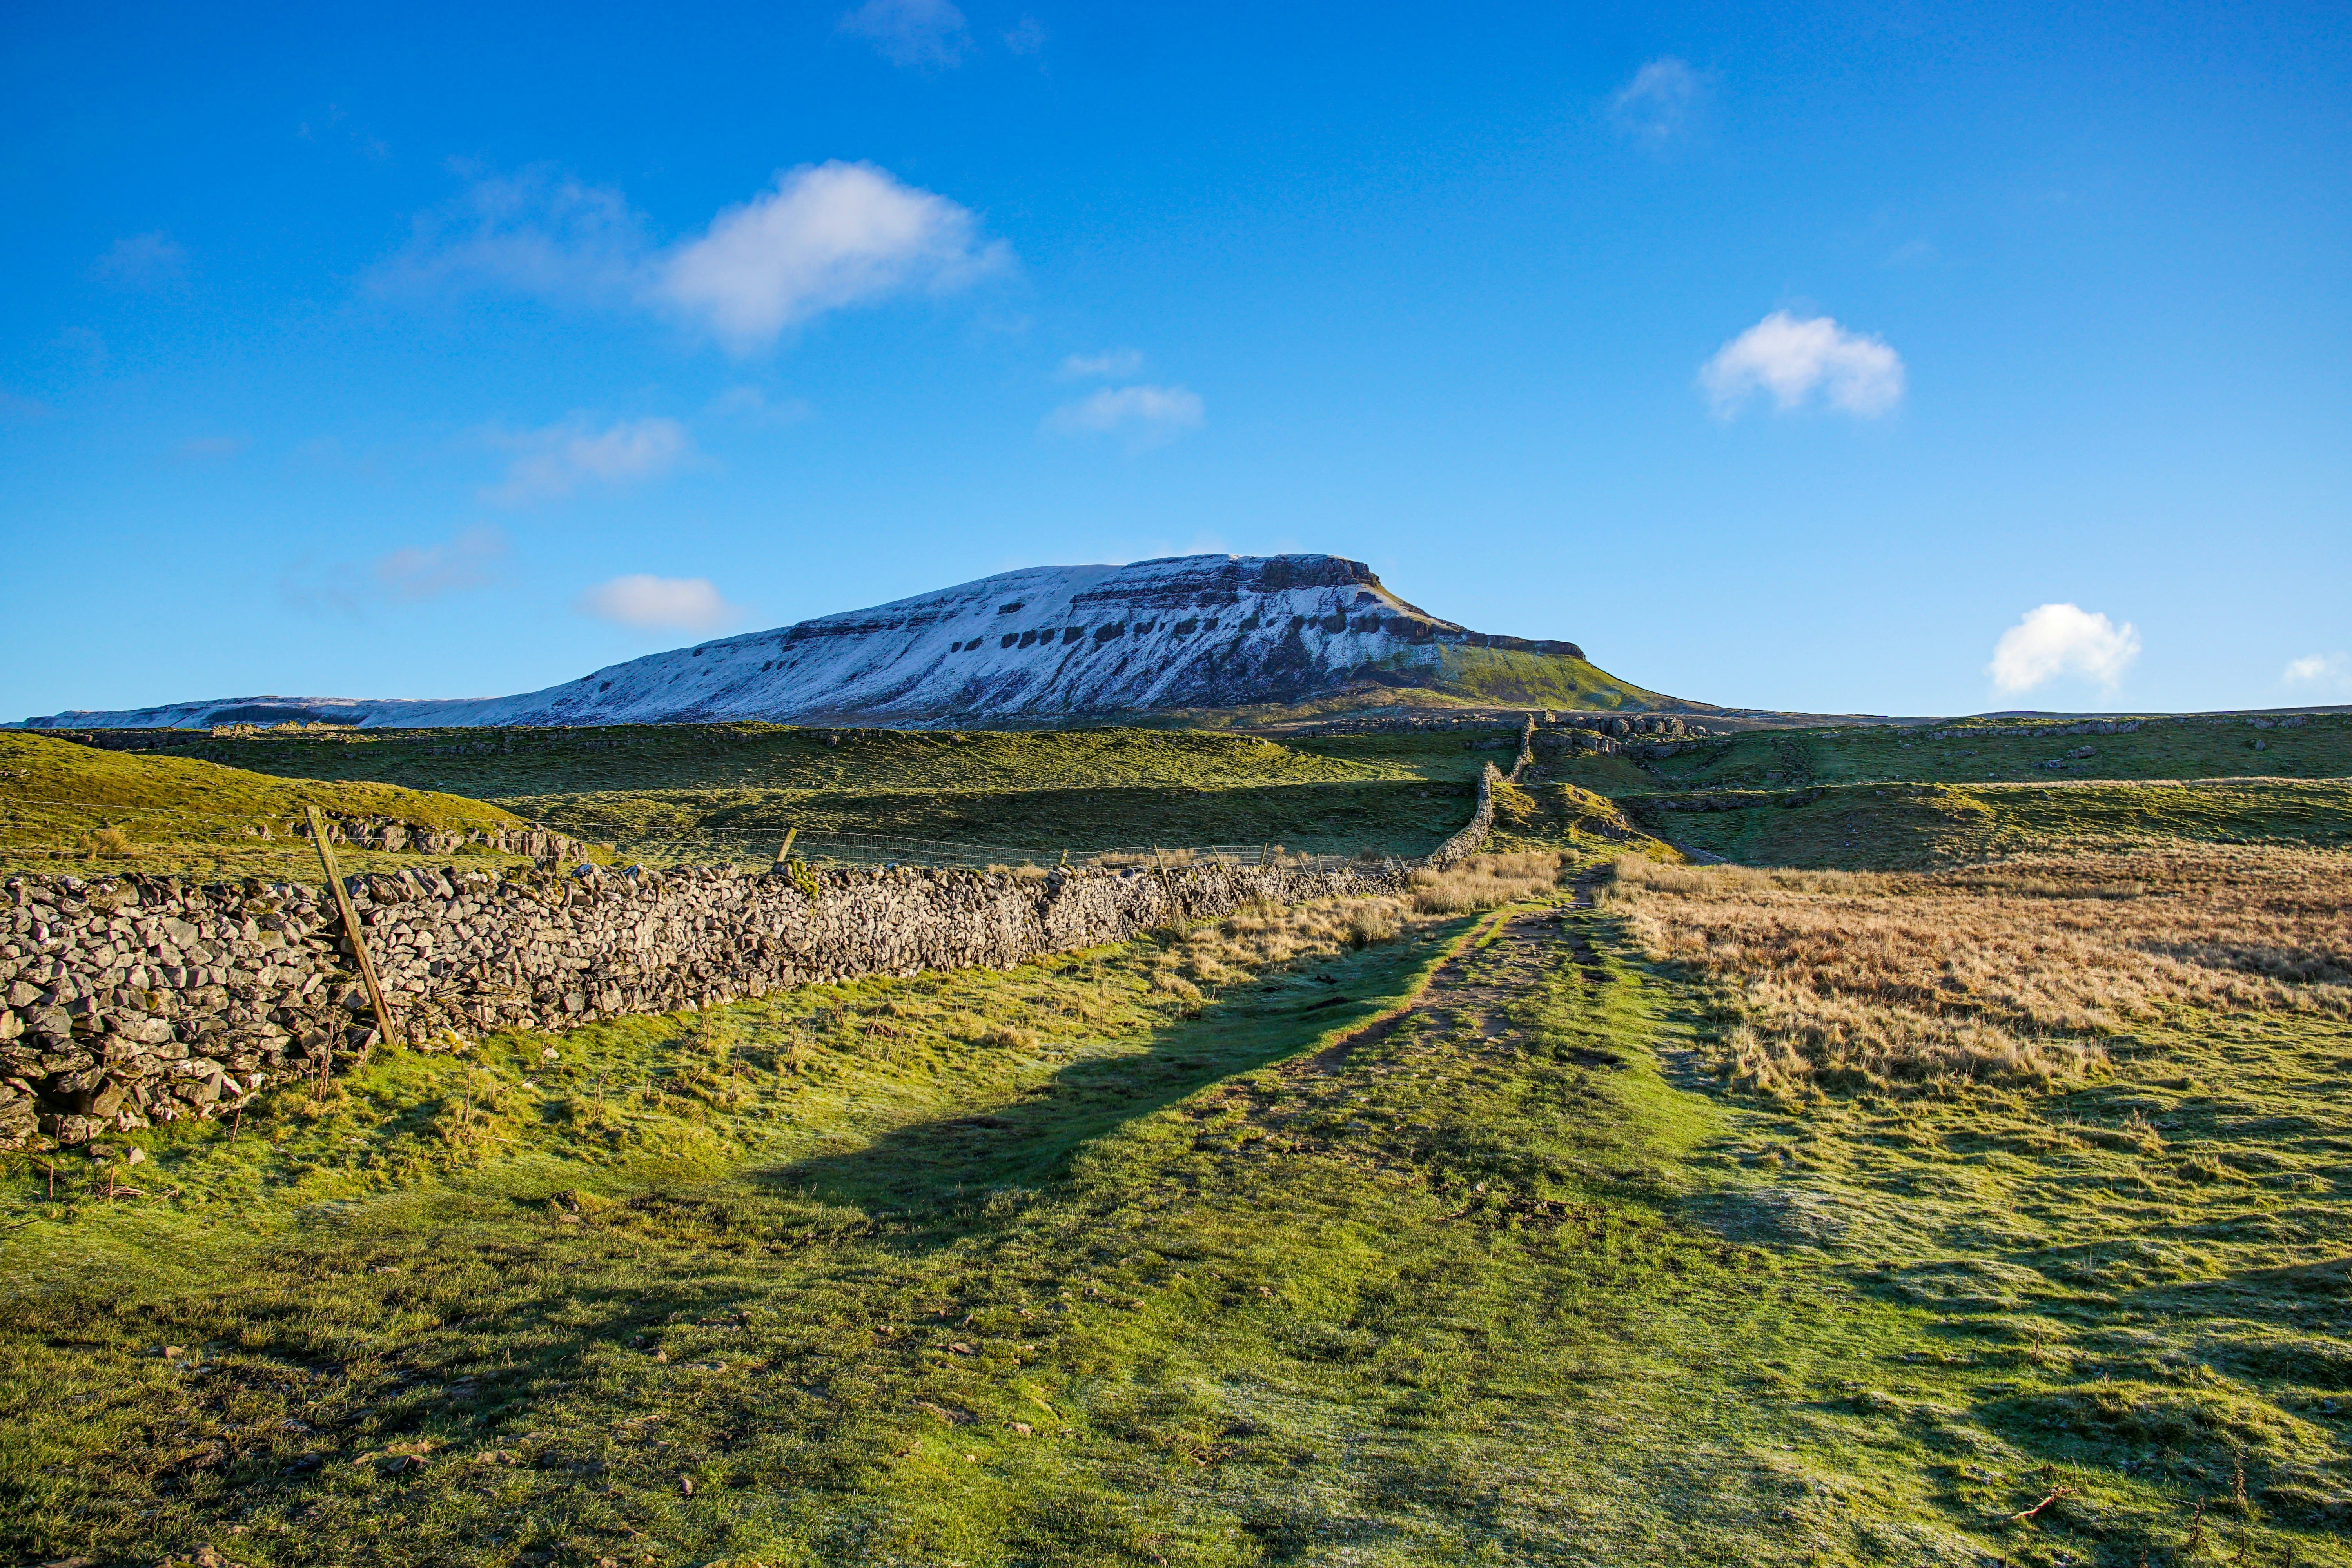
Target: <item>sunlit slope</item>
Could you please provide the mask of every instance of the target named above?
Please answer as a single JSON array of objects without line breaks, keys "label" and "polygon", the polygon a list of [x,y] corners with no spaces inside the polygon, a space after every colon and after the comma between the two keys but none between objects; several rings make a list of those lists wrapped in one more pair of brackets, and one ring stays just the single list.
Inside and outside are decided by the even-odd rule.
[{"label": "sunlit slope", "polygon": [[1160,730],[1122,729],[1013,732],[810,729],[751,723],[720,725],[646,725],[587,729],[267,731],[243,737],[159,734],[152,739],[175,756],[199,757],[285,777],[368,780],[504,799],[604,791],[1013,789],[1155,784],[1199,787],[1348,782],[1413,776],[1416,770],[1372,760],[1318,754],[1250,737]]},{"label": "sunlit slope", "polygon": [[1814,786],[1790,791],[1724,792],[1716,795],[1619,795],[1631,820],[1669,842],[1751,865],[1838,868],[1927,867],[1985,860],[2035,849],[2109,849],[2177,843],[2352,846],[2352,782],[2249,779],[2063,784],[1950,785],[1900,783]]},{"label": "sunlit slope", "polygon": [[1761,731],[1675,746],[1669,753],[1653,746],[1643,760],[1657,783],[1668,787],[1765,787],[1800,782],[1861,783],[1886,781],[2013,782],[2067,780],[2137,780],[2273,776],[2310,778],[2352,776],[2352,714],[2310,714],[2287,718],[2189,716],[2145,720],[2137,730],[2088,733],[2086,721],[2012,722],[1969,721],[1921,727],[1881,726]]},{"label": "sunlit slope", "polygon": [[454,795],[376,783],[289,779],[190,757],[112,752],[39,735],[0,732],[0,865],[14,869],[188,871],[315,879],[319,868],[310,845],[290,838],[292,825],[309,805],[334,816],[389,817],[439,828],[520,826],[522,819],[501,807]]}]

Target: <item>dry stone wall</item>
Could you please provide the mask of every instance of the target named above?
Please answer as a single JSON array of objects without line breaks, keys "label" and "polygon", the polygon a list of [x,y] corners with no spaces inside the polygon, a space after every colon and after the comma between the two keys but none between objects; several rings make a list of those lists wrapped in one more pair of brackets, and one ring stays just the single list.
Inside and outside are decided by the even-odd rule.
[{"label": "dry stone wall", "polygon": [[[389,816],[325,816],[327,842],[390,852],[408,851],[437,856],[454,854],[467,846],[479,846],[501,853],[528,856],[541,861],[580,858],[584,847],[576,840],[535,826],[481,828],[449,828]],[[310,837],[309,825],[298,818],[293,830],[297,837]]]},{"label": "dry stone wall", "polygon": [[1504,777],[1491,763],[1484,764],[1477,781],[1475,810],[1468,824],[1430,855],[1424,864],[1432,869],[1444,870],[1457,865],[1476,850],[1491,832],[1495,809],[1492,788]]},{"label": "dry stone wall", "polygon": [[[810,982],[966,966],[1014,964],[1042,953],[1122,941],[1171,920],[1222,917],[1248,903],[1393,890],[1403,871],[1192,865],[1179,868],[1068,869],[1039,877],[953,869],[606,871],[593,867],[501,877],[453,867],[351,877],[346,883],[392,1006],[395,1034],[420,1047],[498,1028],[542,1028],[727,1000]],[[353,1060],[376,1041],[373,1023],[330,889],[284,884],[190,886],[172,879],[26,876],[0,884],[0,1148],[72,1144],[163,1121],[221,1115],[278,1081]],[[1491,767],[1480,783],[1477,817],[1433,859],[1450,865],[1474,849],[1492,820]]]}]

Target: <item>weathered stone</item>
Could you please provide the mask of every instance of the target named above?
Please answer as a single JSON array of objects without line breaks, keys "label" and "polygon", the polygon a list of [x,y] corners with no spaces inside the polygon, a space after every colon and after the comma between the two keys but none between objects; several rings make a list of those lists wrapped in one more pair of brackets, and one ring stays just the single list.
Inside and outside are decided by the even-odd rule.
[{"label": "weathered stone", "polygon": [[[799,866],[751,876],[719,868],[524,874],[501,879],[470,868],[353,877],[350,884],[404,1037],[420,1043],[503,1027],[563,1027],[587,1019],[756,995],[814,981],[978,965],[1004,967],[1049,952],[1120,941],[1179,918],[1216,918],[1244,905],[1394,889],[1405,869],[1376,863],[1338,870],[1197,864],[1161,870],[1058,869],[1042,877],[906,868],[814,871]],[[14,1012],[27,1060],[12,1065],[30,1078],[91,1073],[102,1050],[107,1065],[74,1093],[118,1083],[114,1116],[210,1114],[280,1069],[312,1072],[323,1053],[350,1063],[375,1042],[375,1022],[331,899],[303,887],[196,889],[158,880],[100,885],[99,900],[142,911],[136,925],[118,916],[88,948],[43,956],[16,984],[50,985]],[[1475,850],[1490,827],[1495,769],[1483,770],[1473,820],[1427,862],[1448,866]],[[35,876],[7,882],[16,910],[76,902],[80,885]],[[54,1097],[42,1108],[54,1115],[79,1115],[80,1106]],[[106,946],[149,962],[100,965]],[[1517,768],[1529,763],[1531,725],[1523,730]]]}]

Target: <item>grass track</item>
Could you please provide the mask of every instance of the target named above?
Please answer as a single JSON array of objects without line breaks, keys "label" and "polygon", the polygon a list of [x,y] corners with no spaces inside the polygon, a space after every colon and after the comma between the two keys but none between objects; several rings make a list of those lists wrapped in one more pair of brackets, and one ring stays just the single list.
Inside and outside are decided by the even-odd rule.
[{"label": "grass track", "polygon": [[[2313,1142],[2285,1205],[2105,1153],[2080,1131],[2162,1092],[2221,1161],[2261,1137],[2231,1100],[2145,1086],[2278,1057],[2262,1095],[2293,1084],[2320,1128],[2343,1091],[2293,1055],[2325,1044],[2264,1027],[2149,1042],[2137,1079],[2047,1105],[2009,1097],[1785,1119],[1701,1093],[1705,1023],[1680,991],[1620,955],[1607,918],[1478,921],[1233,988],[1194,1020],[1146,986],[1147,943],[1011,972],[877,983],[731,1009],[698,1045],[652,1020],[490,1047],[476,1059],[390,1057],[307,1117],[158,1140],[149,1167],[206,1202],[140,1211],[88,1203],[9,1233],[10,1326],[0,1346],[0,1539],[26,1557],[222,1545],[243,1563],[1981,1563],[2181,1561],[2193,1498],[2228,1492],[2227,1442],[2251,1457],[2254,1505],[2209,1510],[2209,1539],[2313,1564],[2352,1562],[2284,1472],[2341,1454],[2310,1384],[2349,1326],[2323,1238],[2342,1197]],[[431,1126],[458,1083],[474,1083],[511,1143],[443,1139]],[[1045,1039],[984,1049],[949,1039],[996,1016],[1041,1021]],[[2031,1525],[2001,1522],[2057,1485],[2074,1493]],[[2167,1226],[2203,1227],[2184,1251],[2144,1240]],[[668,1076],[617,1094],[629,1063]],[[36,1208],[19,1170],[13,1224]],[[446,1090],[419,1118],[421,1077]]]}]

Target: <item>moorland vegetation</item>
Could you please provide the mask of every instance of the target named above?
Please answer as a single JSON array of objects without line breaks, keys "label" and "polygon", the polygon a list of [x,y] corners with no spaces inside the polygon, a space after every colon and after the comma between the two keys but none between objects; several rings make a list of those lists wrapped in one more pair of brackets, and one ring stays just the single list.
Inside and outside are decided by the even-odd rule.
[{"label": "moorland vegetation", "polygon": [[[13,1154],[0,1174],[9,1326],[0,1332],[0,1542],[18,1556],[282,1563],[1359,1563],[2352,1564],[2352,757],[2332,716],[2279,736],[2239,724],[2095,738],[2115,777],[2040,767],[2090,738],[1758,731],[1656,754],[1566,755],[1497,792],[1496,854],[1389,897],[1242,913],[1021,968],[814,986],[719,1009],[395,1053],[221,1123],[179,1122],[109,1141],[95,1161]],[[1001,748],[987,790],[1066,804],[1060,830],[1111,832],[1120,791],[1166,791],[1157,837],[1201,841],[1181,814],[1245,800],[1272,836],[1308,819],[1317,791],[1391,790],[1458,824],[1465,777],[1493,752],[1368,736],[1265,747],[1197,752],[1133,741],[922,737],[852,775],[862,737],[767,742],[800,773],[747,778],[739,740],[600,779],[595,751],[556,752],[539,784],[514,757],[473,752],[508,805],[562,795],[890,793],[887,769],[941,759],[927,786],[955,796],[957,747]],[[1139,770],[1108,786],[1064,767],[1055,747],[1128,749]],[[297,760],[370,755],[340,742],[244,772],[295,787]],[[445,783],[372,764],[331,784]]]}]

